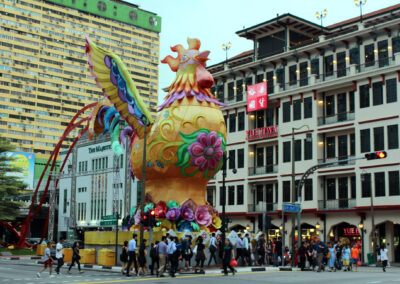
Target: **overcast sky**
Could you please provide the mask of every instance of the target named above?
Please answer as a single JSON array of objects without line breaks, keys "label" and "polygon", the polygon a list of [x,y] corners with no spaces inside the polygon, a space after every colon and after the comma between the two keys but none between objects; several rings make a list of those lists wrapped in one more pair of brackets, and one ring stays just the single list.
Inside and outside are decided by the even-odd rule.
[{"label": "overcast sky", "polygon": [[[187,37],[195,37],[200,39],[202,44],[200,50],[211,50],[209,66],[225,60],[225,53],[221,47],[223,43],[231,42],[232,46],[228,53],[228,57],[232,57],[244,51],[252,49],[252,41],[241,38],[236,35],[236,31],[249,27],[276,17],[277,14],[290,13],[318,24],[321,22],[315,18],[315,12],[327,9],[328,13],[322,25],[329,25],[361,15],[360,9],[356,7],[353,0],[273,0],[163,0],[128,0],[141,8],[155,13],[162,17],[162,24],[160,38],[160,60],[169,55],[173,55],[169,47],[177,44],[181,44],[187,47],[186,42]],[[169,85],[175,77],[175,73],[170,70],[168,65],[160,63],[159,84],[159,104],[166,95],[161,89]],[[364,14],[399,3],[399,0],[368,0],[362,8]]]}]

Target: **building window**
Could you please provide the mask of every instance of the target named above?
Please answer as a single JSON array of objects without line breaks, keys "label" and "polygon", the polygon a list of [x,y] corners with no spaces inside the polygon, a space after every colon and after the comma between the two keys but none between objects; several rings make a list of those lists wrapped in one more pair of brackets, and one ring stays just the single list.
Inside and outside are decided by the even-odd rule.
[{"label": "building window", "polygon": [[361,183],[362,189],[362,198],[371,197],[371,174],[369,173],[365,173],[367,174],[362,174],[361,177],[362,185]]},{"label": "building window", "polygon": [[217,88],[217,97],[219,101],[224,102],[224,85],[218,85]]},{"label": "building window", "polygon": [[262,185],[257,185],[256,190],[256,202],[258,203],[264,201],[264,189],[263,191],[264,186]]},{"label": "building window", "polygon": [[274,108],[267,108],[266,111],[266,126],[273,126],[274,124]]},{"label": "building window", "polygon": [[379,105],[383,104],[383,89],[382,82],[376,82],[374,83],[373,84],[373,105]]},{"label": "building window", "polygon": [[285,102],[282,104],[283,112],[282,110],[283,116],[283,120],[284,124],[286,122],[290,122],[291,118],[290,117],[290,102]]},{"label": "building window", "polygon": [[63,204],[63,213],[65,214],[67,211],[67,189],[64,189]]},{"label": "building window", "polygon": [[234,169],[235,167],[235,150],[229,150],[229,169]]},{"label": "building window", "polygon": [[239,112],[238,115],[238,131],[243,131],[245,128],[245,113],[243,112]]},{"label": "building window", "polygon": [[337,62],[337,77],[341,77],[346,76],[346,62],[345,60],[346,56],[346,52],[340,52],[336,54]]},{"label": "building window", "polygon": [[308,118],[312,118],[312,97],[306,97],[308,98],[304,98],[303,103],[304,119]]},{"label": "building window", "polygon": [[261,167],[264,166],[264,148],[257,148],[257,167]]},{"label": "building window", "polygon": [[230,114],[229,117],[229,132],[231,133],[236,131],[236,115],[234,114]]},{"label": "building window", "polygon": [[237,205],[243,205],[244,203],[244,186],[242,185],[238,185],[237,188]]},{"label": "building window", "polygon": [[389,64],[388,49],[388,42],[387,40],[383,40],[378,42],[378,53],[379,67],[383,67],[388,65]]},{"label": "building window", "polygon": [[349,94],[349,112],[354,112],[355,101],[354,100],[354,91],[350,91]]},{"label": "building window", "polygon": [[273,77],[274,75],[273,71],[271,71],[266,73],[267,85],[267,94],[273,94],[274,92],[274,82]]},{"label": "building window", "polygon": [[260,128],[265,126],[264,123],[264,115],[265,111],[264,110],[260,110],[256,112],[256,120],[257,128]]},{"label": "building window", "polygon": [[302,150],[301,143],[302,145],[301,140],[295,140],[295,161],[301,161],[301,155],[302,151],[300,150]]},{"label": "building window", "polygon": [[300,78],[300,86],[304,86],[308,85],[308,73],[307,69],[308,65],[308,62],[303,62],[299,64]]},{"label": "building window", "polygon": [[243,80],[237,80],[236,83],[236,100],[238,101],[242,101],[243,99],[243,92],[244,88],[243,87]]},{"label": "building window", "polygon": [[313,186],[312,179],[306,179],[304,183],[304,200],[307,201],[312,201],[313,199]]},{"label": "building window", "polygon": [[297,69],[297,65],[293,65],[289,67],[289,85],[295,85],[297,82],[297,72],[296,74]]},{"label": "building window", "polygon": [[335,138],[337,137],[333,136],[331,137],[327,137],[326,139],[327,147],[326,145],[327,153],[327,158],[335,158],[336,156],[336,151]]},{"label": "building window", "polygon": [[244,149],[238,149],[237,152],[238,168],[244,168]]},{"label": "building window", "polygon": [[285,69],[283,68],[276,70],[277,82],[281,89],[282,88],[284,91],[285,87]]},{"label": "building window", "polygon": [[364,130],[360,130],[360,137],[361,149],[361,153],[368,152],[369,152],[371,148],[370,147],[371,144],[370,139],[370,129],[362,129]]},{"label": "building window", "polygon": [[327,198],[328,200],[332,199],[336,199],[336,179],[332,178],[331,179],[327,179]]},{"label": "building window", "polygon": [[313,158],[312,151],[312,141],[307,141],[307,139],[304,139],[304,160],[311,160]]},{"label": "building window", "polygon": [[394,54],[398,52],[400,52],[400,38],[398,35],[397,37],[393,37],[392,40],[392,50],[393,54]]},{"label": "building window", "polygon": [[301,101],[299,98],[298,100],[294,100],[293,103],[293,120],[301,120]]},{"label": "building window", "polygon": [[387,128],[388,145],[388,149],[398,149],[399,147],[399,140],[398,125],[396,124],[394,125],[388,125]]},{"label": "building window", "polygon": [[359,88],[360,107],[361,108],[369,107],[370,106],[369,89],[369,85],[361,85]]},{"label": "building window", "polygon": [[377,127],[373,129],[374,135],[374,151],[384,150],[384,127]]},{"label": "building window", "polygon": [[228,205],[234,205],[235,197],[235,186],[229,186],[228,189]]},{"label": "building window", "polygon": [[397,102],[397,83],[396,79],[389,79],[387,80],[386,81],[386,102],[389,103]]},{"label": "building window", "polygon": [[355,133],[351,133],[350,136],[350,155],[353,156],[355,155]]},{"label": "building window", "polygon": [[374,48],[374,44],[370,44],[365,46],[365,67],[373,66],[374,64],[375,59]]},{"label": "building window", "polygon": [[283,160],[284,164],[286,162],[290,162],[291,160],[291,142],[289,141],[285,141],[287,142],[283,142]]},{"label": "building window", "polygon": [[357,64],[357,66],[360,62],[360,52],[359,47],[355,47],[349,50],[351,51],[349,51],[350,57],[350,64]]},{"label": "building window", "polygon": [[290,194],[291,192],[290,181],[283,181],[283,202],[290,202],[291,200],[290,198],[291,194]]},{"label": "building window", "polygon": [[351,192],[351,198],[354,199],[356,198],[356,178],[355,176],[351,176],[350,180]]},{"label": "building window", "polygon": [[228,90],[228,100],[231,101],[234,99],[234,82],[230,82],[230,84],[229,82],[227,86]]},{"label": "building window", "polygon": [[256,83],[260,83],[263,82],[264,78],[264,74],[258,74],[256,77]]},{"label": "building window", "polygon": [[335,96],[331,95],[333,96],[327,96],[326,99],[326,115],[327,117],[335,115]]},{"label": "building window", "polygon": [[212,188],[207,188],[207,202],[211,205],[215,204],[214,203],[214,189]]},{"label": "building window", "polygon": [[311,74],[316,75],[316,78],[319,78],[319,72],[320,74],[319,65],[319,60],[318,58],[316,59],[312,59],[311,62]]},{"label": "building window", "polygon": [[389,195],[392,196],[396,196],[400,195],[400,191],[399,176],[399,171],[389,171]]},{"label": "building window", "polygon": [[378,197],[385,196],[385,173],[383,172],[377,172],[373,175],[375,175],[375,197]]},{"label": "building window", "polygon": [[324,68],[325,74],[325,76],[332,76],[333,74],[334,69],[333,64],[333,55],[329,55],[324,57],[324,64],[325,70]]}]

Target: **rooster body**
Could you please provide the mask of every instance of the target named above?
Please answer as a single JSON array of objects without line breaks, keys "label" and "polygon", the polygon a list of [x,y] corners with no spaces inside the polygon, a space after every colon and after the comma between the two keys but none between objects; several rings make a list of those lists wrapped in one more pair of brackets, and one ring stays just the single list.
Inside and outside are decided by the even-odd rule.
[{"label": "rooster body", "polygon": [[[125,67],[117,56],[97,46],[88,39],[87,46],[90,69],[100,87],[107,98],[98,104],[92,114],[90,129],[92,134],[100,134],[110,131],[112,147],[116,154],[122,153],[121,143],[124,144],[125,136],[130,138],[131,155],[130,164],[133,175],[142,181],[143,159],[143,150],[146,149],[146,193],[153,203],[163,200],[175,200],[181,203],[190,200],[197,204],[205,204],[205,193],[207,182],[221,169],[223,154],[226,148],[226,126],[219,106],[223,105],[208,91],[214,82],[211,74],[204,68],[209,52],[199,52],[200,41],[196,39],[188,39],[189,48],[185,49],[180,44],[170,48],[179,55],[175,58],[168,55],[162,62],[168,64],[177,75],[174,81],[168,88],[168,94],[159,108],[158,116],[154,122],[151,117]],[[129,125],[121,133],[118,124],[122,117]],[[146,135],[146,146],[144,143]]]}]

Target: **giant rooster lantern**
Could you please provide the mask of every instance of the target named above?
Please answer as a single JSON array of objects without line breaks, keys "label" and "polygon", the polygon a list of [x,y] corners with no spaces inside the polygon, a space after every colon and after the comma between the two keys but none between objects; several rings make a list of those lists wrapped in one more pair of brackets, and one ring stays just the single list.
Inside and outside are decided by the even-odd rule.
[{"label": "giant rooster lantern", "polygon": [[[204,200],[207,182],[221,169],[223,162],[223,154],[226,148],[226,127],[220,106],[224,105],[215,98],[209,89],[214,83],[213,76],[204,68],[210,51],[200,51],[200,39],[188,39],[188,50],[181,45],[172,46],[171,50],[178,53],[176,57],[168,56],[161,62],[168,64],[172,71],[176,72],[176,78],[167,89],[168,93],[164,101],[158,108],[158,114],[155,120],[151,116],[126,68],[118,56],[98,46],[87,38],[86,51],[88,55],[90,70],[106,99],[98,103],[93,110],[89,126],[89,136],[100,135],[110,132],[112,148],[117,155],[121,154],[123,146],[131,148],[130,166],[132,175],[142,180],[143,162],[146,168],[146,209],[155,208],[157,218],[164,218],[175,223],[175,227],[196,229],[209,227],[220,228],[220,222],[215,210]],[[121,132],[119,126],[122,119],[127,125]],[[146,152],[146,161],[142,161],[144,148]],[[125,137],[129,137],[129,145],[125,145]]]}]

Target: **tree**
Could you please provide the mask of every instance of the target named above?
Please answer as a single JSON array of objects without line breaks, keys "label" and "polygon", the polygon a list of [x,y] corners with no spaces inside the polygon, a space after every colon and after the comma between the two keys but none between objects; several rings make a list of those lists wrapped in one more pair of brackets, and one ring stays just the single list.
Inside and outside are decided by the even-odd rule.
[{"label": "tree", "polygon": [[21,190],[25,190],[26,186],[19,177],[13,175],[12,173],[21,172],[20,168],[11,167],[10,162],[14,159],[8,156],[6,152],[12,152],[16,149],[14,145],[10,144],[9,140],[0,137],[0,220],[7,221],[11,221],[20,215],[19,209],[22,203],[11,201],[8,197],[19,194]]}]

